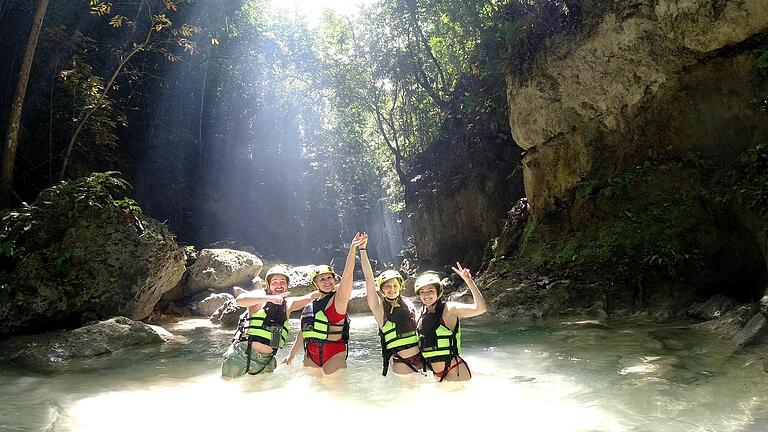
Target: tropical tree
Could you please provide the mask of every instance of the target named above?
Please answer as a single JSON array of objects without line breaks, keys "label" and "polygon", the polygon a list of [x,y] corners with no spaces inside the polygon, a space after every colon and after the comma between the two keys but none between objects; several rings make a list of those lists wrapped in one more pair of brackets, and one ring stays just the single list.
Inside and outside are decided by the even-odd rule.
[{"label": "tropical tree", "polygon": [[113,87],[117,78],[136,54],[143,52],[159,52],[169,61],[177,61],[179,57],[178,49],[174,50],[175,45],[185,53],[192,54],[197,53],[197,43],[189,39],[195,34],[202,32],[201,28],[185,24],[174,26],[170,13],[178,11],[175,2],[171,0],[143,0],[123,3],[120,10],[113,10],[111,3],[89,0],[91,7],[91,13],[100,17],[107,17],[109,25],[115,28],[129,27],[116,57],[113,71],[104,84],[96,87],[94,102],[80,112],[75,122],[75,128],[66,148],[59,177],[60,181],[64,179],[73,149],[83,129],[93,114],[99,110],[104,109],[108,104],[105,100],[108,93]]},{"label": "tropical tree", "polygon": [[5,143],[2,167],[0,174],[0,202],[8,204],[12,187],[13,177],[21,116],[34,55],[48,4],[48,0],[40,0],[38,6],[31,32],[26,45],[26,49],[14,96],[10,115]]}]

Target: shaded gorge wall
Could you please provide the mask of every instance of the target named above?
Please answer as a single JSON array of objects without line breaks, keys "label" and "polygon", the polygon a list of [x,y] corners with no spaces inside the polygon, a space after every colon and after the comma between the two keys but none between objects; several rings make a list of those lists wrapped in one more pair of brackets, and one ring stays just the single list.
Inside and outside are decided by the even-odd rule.
[{"label": "shaded gorge wall", "polygon": [[547,40],[524,70],[508,74],[509,123],[514,140],[526,151],[523,163],[525,193],[531,205],[531,217],[518,255],[530,268],[547,269],[563,276],[603,280],[616,287],[607,300],[609,309],[642,308],[680,309],[696,299],[718,292],[743,301],[755,301],[764,295],[768,278],[766,267],[766,210],[768,204],[764,196],[768,138],[767,117],[761,102],[768,93],[768,81],[759,61],[768,49],[768,4],[762,1],[718,2],[699,0],[690,2],[640,1],[627,4],[592,2],[583,8],[583,26]]}]

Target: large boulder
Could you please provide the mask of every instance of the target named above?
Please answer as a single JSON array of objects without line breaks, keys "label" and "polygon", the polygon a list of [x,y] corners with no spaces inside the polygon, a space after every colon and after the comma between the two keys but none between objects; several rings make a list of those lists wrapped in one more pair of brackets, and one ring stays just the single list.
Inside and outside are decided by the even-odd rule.
[{"label": "large boulder", "polygon": [[347,310],[349,314],[370,314],[370,309],[367,302],[367,293],[364,282],[360,282],[353,288],[348,305]]},{"label": "large boulder", "polygon": [[250,281],[260,273],[263,265],[259,257],[247,252],[229,249],[204,249],[199,253],[197,261],[189,269],[190,276],[187,285],[189,289],[189,294],[194,294],[209,288],[216,289],[223,289],[232,287],[245,281]]},{"label": "large boulder", "polygon": [[238,307],[233,299],[227,301],[211,314],[210,319],[212,323],[221,325],[221,327],[228,329],[236,329],[239,323],[241,315],[248,309],[244,307]]},{"label": "large boulder", "polygon": [[222,240],[218,241],[205,245],[203,249],[223,249],[236,250],[246,252],[258,256],[262,255],[252,246],[243,244],[237,241],[232,239],[227,240]]},{"label": "large boulder", "polygon": [[[603,319],[609,311],[606,295],[607,288],[595,283],[573,281],[532,275],[505,267],[505,263],[512,262],[507,260],[496,260],[487,272],[478,277],[476,283],[488,305],[489,312],[495,315],[516,320],[533,320],[554,318]],[[471,302],[471,292],[465,288],[451,294],[448,298],[454,301]],[[610,311],[619,314],[623,311]]]},{"label": "large boulder", "polygon": [[226,293],[211,293],[195,305],[194,308],[199,314],[204,316],[209,317],[227,302],[234,301],[234,297],[230,294]]},{"label": "large boulder", "polygon": [[292,296],[299,296],[304,295],[316,289],[311,279],[311,275],[312,269],[316,266],[312,265],[304,265],[302,266],[296,266],[289,268],[289,275],[290,281],[289,290]]},{"label": "large boulder", "polygon": [[76,327],[88,322],[122,315],[137,320],[148,317],[161,296],[176,285],[184,272],[184,254],[166,225],[140,214],[130,207],[119,206],[112,198],[110,186],[123,183],[107,173],[67,182],[43,191],[33,204],[5,213],[0,243],[12,246],[13,252],[0,257],[5,272],[0,272],[0,282],[5,289],[0,290],[0,337],[21,333],[32,333],[67,327]]},{"label": "large boulder", "polygon": [[38,370],[45,371],[58,370],[68,364],[70,360],[91,358],[106,355],[127,347],[133,346],[164,343],[173,339],[173,335],[161,327],[149,325],[123,317],[115,318],[69,331],[59,331],[29,336],[24,336],[12,338],[5,342],[0,353],[0,358]]}]

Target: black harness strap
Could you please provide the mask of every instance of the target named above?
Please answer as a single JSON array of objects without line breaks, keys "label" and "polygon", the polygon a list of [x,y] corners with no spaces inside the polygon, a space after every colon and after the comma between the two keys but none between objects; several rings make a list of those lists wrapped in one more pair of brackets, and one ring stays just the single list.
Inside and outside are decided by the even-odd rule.
[{"label": "black harness strap", "polygon": [[416,368],[409,362],[404,358],[402,357],[397,353],[396,354],[395,352],[394,357],[401,360],[401,363],[405,364],[414,372],[421,372]]},{"label": "black harness strap", "polygon": [[447,372],[453,359],[456,359],[457,363],[456,366],[457,372],[457,376],[460,376],[460,369],[462,362],[467,369],[471,379],[472,374],[467,363],[459,355],[455,355],[450,361],[446,363],[446,366],[439,382],[443,381],[447,375]]},{"label": "black harness strap", "polygon": [[386,350],[385,334],[379,329],[379,333],[382,350],[383,363],[382,376],[386,376],[388,372],[390,358],[392,357],[392,353],[388,350]]}]

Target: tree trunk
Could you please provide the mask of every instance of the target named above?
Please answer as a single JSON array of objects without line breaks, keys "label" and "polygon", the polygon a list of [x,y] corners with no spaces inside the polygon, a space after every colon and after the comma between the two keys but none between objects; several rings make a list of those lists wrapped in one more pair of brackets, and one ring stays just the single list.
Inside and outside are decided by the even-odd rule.
[{"label": "tree trunk", "polygon": [[2,165],[0,173],[0,199],[3,205],[9,205],[12,186],[16,152],[18,144],[18,136],[22,110],[33,59],[46,10],[49,0],[40,0],[27,45],[15,92],[10,115]]},{"label": "tree trunk", "polygon": [[204,71],[201,93],[200,102],[198,124],[198,170],[202,168],[203,148],[203,142],[202,138],[203,132],[203,115],[205,99],[205,94],[207,82],[208,69],[210,64],[208,60],[206,60],[206,65]]}]

